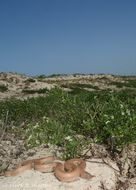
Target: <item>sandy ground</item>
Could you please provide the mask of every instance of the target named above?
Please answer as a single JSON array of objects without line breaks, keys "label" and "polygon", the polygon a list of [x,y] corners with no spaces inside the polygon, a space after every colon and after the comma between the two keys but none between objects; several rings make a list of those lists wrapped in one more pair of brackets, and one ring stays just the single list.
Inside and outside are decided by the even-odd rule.
[{"label": "sandy ground", "polygon": [[[103,163],[101,159],[91,159],[87,162],[87,166],[86,171],[96,176],[90,180],[86,180],[79,178],[77,181],[69,183],[63,183],[57,180],[53,173],[42,173],[35,171],[28,171],[24,173],[19,176],[13,177],[6,177],[0,176],[0,190],[27,190],[29,189],[36,190],[89,190],[93,189],[94,190],[117,190],[116,185],[117,181],[118,169],[115,163],[113,167],[117,169],[116,170],[111,167]],[[123,80],[118,77],[114,77],[109,75],[97,76],[98,75],[90,76],[79,76],[75,77],[73,76],[48,78],[42,81],[36,80],[33,84],[32,82],[28,83],[24,82],[30,77],[23,76],[18,74],[8,73],[0,73],[0,85],[4,85],[8,87],[8,91],[0,92],[0,99],[11,98],[9,97],[22,98],[26,98],[31,97],[38,96],[38,94],[26,95],[21,91],[26,88],[32,90],[45,88],[49,89],[53,88],[56,84],[53,84],[57,81],[70,81],[80,82],[82,83],[87,81],[87,83],[93,84],[102,88],[109,88],[109,83],[107,86],[106,81],[103,77],[110,81],[115,81],[119,82]],[[136,190],[136,178],[133,179],[133,184],[128,187],[126,187],[125,190]],[[40,152],[38,156],[42,156]],[[115,86],[111,87],[115,89]],[[48,155],[43,155],[44,157]],[[51,82],[51,84],[48,83]]]},{"label": "sandy ground", "polygon": [[90,189],[96,190],[100,190],[101,188],[101,183],[103,183],[107,189],[111,190],[112,189],[114,190],[117,179],[116,175],[113,169],[106,165],[102,163],[103,162],[99,159],[92,159],[87,162],[87,166],[86,170],[90,173],[95,176],[91,180],[87,180],[80,178],[76,181],[68,183],[61,182],[57,180],[53,173],[39,173],[41,172],[30,170],[32,171],[27,171],[20,175],[15,177],[0,177],[0,189],[3,190],[25,190],[29,189],[38,190],[47,190],[45,189],[52,190],[92,190]]},{"label": "sandy ground", "polygon": [[[109,83],[111,82],[122,82],[125,80],[119,76],[105,75],[72,75],[53,77],[46,77],[40,80],[35,77],[30,77],[28,76],[15,73],[10,73],[12,72],[7,73],[1,72],[0,75],[0,86],[5,86],[9,89],[1,93],[1,89],[0,92],[0,100],[2,100],[8,98],[16,98],[23,99],[27,98],[36,97],[40,95],[38,93],[32,94],[31,93],[29,94],[24,93],[23,90],[35,90],[47,88],[49,90],[55,87],[56,86],[61,86],[59,85],[64,83],[68,84],[73,83],[92,84],[93,86],[97,86],[100,89],[106,89],[117,90],[117,86]],[[95,90],[92,88],[86,88],[86,90]],[[61,88],[64,90],[69,90],[69,88]],[[41,94],[43,95],[47,94],[45,93]],[[34,80],[32,83],[31,80]],[[108,84],[107,82],[108,80],[109,82]]]}]

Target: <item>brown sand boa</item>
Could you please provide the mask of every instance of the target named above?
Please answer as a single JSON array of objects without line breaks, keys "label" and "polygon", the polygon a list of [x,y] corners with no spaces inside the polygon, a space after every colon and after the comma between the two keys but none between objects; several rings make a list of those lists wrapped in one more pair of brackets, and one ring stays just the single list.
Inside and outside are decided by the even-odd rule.
[{"label": "brown sand boa", "polygon": [[33,169],[44,173],[45,172],[54,172],[55,177],[59,180],[65,182],[69,182],[77,180],[80,177],[86,179],[90,179],[95,176],[93,176],[87,172],[85,170],[86,166],[86,162],[83,160],[78,158],[67,160],[67,161],[63,163],[55,157],[53,156],[47,156],[49,157],[45,157],[38,159],[34,159],[25,161],[20,164],[14,169],[10,171],[6,171],[4,175],[7,176],[15,176],[20,174],[27,170],[29,170]]}]

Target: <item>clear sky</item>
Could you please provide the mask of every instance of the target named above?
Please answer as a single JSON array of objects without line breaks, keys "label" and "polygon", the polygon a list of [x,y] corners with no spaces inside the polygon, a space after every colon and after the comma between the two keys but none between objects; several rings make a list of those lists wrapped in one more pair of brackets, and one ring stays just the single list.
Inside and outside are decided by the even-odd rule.
[{"label": "clear sky", "polygon": [[105,73],[127,75],[136,75],[136,0],[0,0],[0,72],[5,71],[17,72],[32,75],[36,75],[43,74],[47,75],[55,73]]}]

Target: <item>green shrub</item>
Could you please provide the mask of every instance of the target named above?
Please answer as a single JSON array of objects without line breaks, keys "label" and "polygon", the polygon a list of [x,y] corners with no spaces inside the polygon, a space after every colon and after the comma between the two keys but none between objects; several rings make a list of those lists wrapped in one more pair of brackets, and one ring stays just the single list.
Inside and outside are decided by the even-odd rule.
[{"label": "green shrub", "polygon": [[34,83],[35,81],[35,79],[31,78],[26,79],[24,82],[27,83],[27,82]]},{"label": "green shrub", "polygon": [[[101,91],[95,91],[91,92],[83,91],[80,93],[74,94],[70,94],[59,89],[55,88],[48,92],[48,96],[44,97],[31,98],[26,100],[18,100],[12,99],[5,101],[0,102],[0,118],[2,121],[8,110],[8,122],[13,124],[17,126],[24,121],[27,125],[26,129],[24,129],[24,133],[26,138],[27,146],[36,146],[43,143],[49,143],[57,145],[62,146],[64,155],[62,156],[65,158],[73,157],[80,154],[82,149],[86,144],[91,142],[108,144],[110,139],[112,141],[109,145],[111,149],[114,145],[115,150],[125,144],[136,142],[136,91],[129,91],[127,90],[119,92]],[[76,135],[81,135],[87,140],[80,140],[76,138]]]},{"label": "green shrub", "polygon": [[40,75],[35,78],[40,79],[44,79],[48,77],[45,75]]},{"label": "green shrub", "polygon": [[93,89],[98,90],[100,89],[98,87],[91,84],[87,84],[77,83],[68,83],[66,84],[62,84],[61,87],[68,88],[70,88],[74,90],[77,89],[91,88]]},{"label": "green shrub", "polygon": [[32,94],[39,93],[37,94],[47,93],[48,91],[48,89],[47,88],[44,88],[40,89],[35,89],[37,90],[29,89],[23,89],[22,92],[26,94]]},{"label": "green shrub", "polygon": [[109,84],[115,85],[119,88],[127,87],[130,88],[136,88],[136,80],[131,80],[129,79],[128,81],[128,79],[124,82],[112,82]]},{"label": "green shrub", "polygon": [[33,125],[32,124],[28,125],[26,130],[25,134],[27,138],[26,145],[28,148],[37,146],[41,144],[44,144],[49,143],[54,145],[61,146],[63,149],[63,153],[62,155],[63,159],[73,158],[74,157],[78,155],[81,155],[82,149],[86,144],[86,142],[87,141],[76,138],[76,134],[74,130],[73,132],[71,126],[66,124],[64,125],[63,125],[58,121],[53,120],[49,118],[44,117],[42,121]]},{"label": "green shrub", "polygon": [[8,90],[8,87],[4,85],[0,85],[0,92],[4,92]]}]

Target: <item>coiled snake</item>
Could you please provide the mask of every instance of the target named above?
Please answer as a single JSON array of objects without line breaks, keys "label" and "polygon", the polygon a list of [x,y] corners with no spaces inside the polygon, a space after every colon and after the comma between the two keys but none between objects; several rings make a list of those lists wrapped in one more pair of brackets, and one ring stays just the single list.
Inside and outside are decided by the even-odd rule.
[{"label": "coiled snake", "polygon": [[55,177],[59,180],[63,182],[69,182],[77,180],[80,177],[86,179],[90,179],[95,176],[93,176],[87,172],[85,170],[86,166],[86,162],[83,160],[79,158],[70,159],[63,163],[55,157],[53,156],[47,156],[49,157],[44,157],[42,158],[29,160],[25,161],[20,164],[14,169],[10,171],[7,171],[3,174],[6,176],[16,176],[24,172],[24,171],[33,169],[43,173],[48,172],[54,172]]}]

